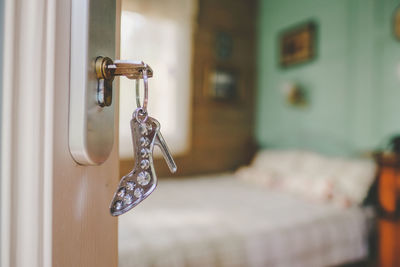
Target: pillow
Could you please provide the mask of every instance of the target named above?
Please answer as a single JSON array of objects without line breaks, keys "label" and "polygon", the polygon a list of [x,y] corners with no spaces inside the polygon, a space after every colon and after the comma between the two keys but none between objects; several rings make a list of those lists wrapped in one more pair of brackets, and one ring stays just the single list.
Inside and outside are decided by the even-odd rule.
[{"label": "pillow", "polygon": [[276,178],[276,174],[272,171],[261,171],[254,168],[246,167],[241,167],[241,168],[237,170],[235,174],[238,178],[248,182],[252,182],[252,183],[267,187],[272,187],[273,183],[274,183]]},{"label": "pillow", "polygon": [[341,160],[339,161],[343,161],[339,164],[339,167],[334,169],[331,173],[331,178],[335,184],[335,188],[338,194],[342,195],[348,198],[348,202],[349,201],[355,204],[362,204],[362,203],[366,197],[371,186],[374,181],[376,174],[376,166],[373,160],[357,160],[353,159],[348,161]]},{"label": "pillow", "polygon": [[308,162],[307,167],[315,163],[321,157],[317,154],[312,152],[293,150],[295,151],[287,150],[265,150],[258,153],[255,157],[250,166],[251,168],[260,172],[273,173],[275,178],[279,178],[292,177],[295,175],[304,173],[303,167],[306,167],[305,162]]},{"label": "pillow", "polygon": [[366,197],[375,177],[376,166],[372,160],[362,160],[343,158],[326,157],[316,153],[306,151],[270,150],[265,150],[258,153],[255,157],[250,166],[241,168],[235,173],[240,179],[270,188],[302,196],[316,201],[331,202],[343,207],[348,207],[352,205],[360,205]]}]

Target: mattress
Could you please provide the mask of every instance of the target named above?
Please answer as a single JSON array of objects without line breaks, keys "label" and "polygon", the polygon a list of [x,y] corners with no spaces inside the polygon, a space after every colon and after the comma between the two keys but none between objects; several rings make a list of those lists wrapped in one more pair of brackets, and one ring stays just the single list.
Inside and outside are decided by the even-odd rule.
[{"label": "mattress", "polygon": [[139,206],[119,218],[119,267],[162,266],[302,266],[312,267],[333,266],[366,258],[368,250],[368,232],[370,219],[373,213],[370,209],[355,207],[345,209],[327,204],[314,202],[285,193],[267,190],[235,178],[232,174],[173,180],[161,180],[155,192]]}]

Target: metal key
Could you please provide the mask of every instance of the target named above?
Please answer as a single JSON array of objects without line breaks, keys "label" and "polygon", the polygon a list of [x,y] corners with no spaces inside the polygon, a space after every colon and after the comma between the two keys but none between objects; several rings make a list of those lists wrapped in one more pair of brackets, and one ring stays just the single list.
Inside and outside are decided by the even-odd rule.
[{"label": "metal key", "polygon": [[100,107],[110,106],[112,102],[112,83],[115,76],[124,76],[130,79],[143,79],[143,70],[146,69],[147,71],[147,75],[149,78],[153,76],[153,72],[151,68],[146,64],[142,61],[120,60],[113,60],[107,57],[100,56],[96,58],[95,62],[95,66],[96,76],[98,80],[97,89],[97,101]]}]

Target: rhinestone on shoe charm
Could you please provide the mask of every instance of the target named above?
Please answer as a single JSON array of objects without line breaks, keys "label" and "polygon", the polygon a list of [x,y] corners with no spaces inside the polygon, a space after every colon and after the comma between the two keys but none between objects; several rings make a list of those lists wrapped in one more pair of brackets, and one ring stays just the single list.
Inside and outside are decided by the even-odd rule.
[{"label": "rhinestone on shoe charm", "polygon": [[153,150],[155,145],[159,146],[171,172],[176,172],[177,168],[169,150],[160,132],[160,125],[158,121],[151,117],[146,116],[146,118],[142,120],[137,116],[136,111],[133,116],[131,123],[132,138],[135,158],[135,162],[133,170],[122,178],[112,200],[110,207],[111,215],[118,216],[130,210],[141,202],[153,192],[157,185],[157,179],[153,163]]}]

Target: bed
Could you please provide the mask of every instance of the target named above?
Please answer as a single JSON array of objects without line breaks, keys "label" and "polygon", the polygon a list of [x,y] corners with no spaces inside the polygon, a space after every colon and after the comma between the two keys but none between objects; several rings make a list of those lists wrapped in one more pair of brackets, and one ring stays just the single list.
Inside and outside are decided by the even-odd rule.
[{"label": "bed", "polygon": [[[277,152],[267,151],[268,156],[259,154],[250,166],[234,174],[224,174],[183,179],[164,179],[160,181],[157,189],[147,200],[130,212],[120,217],[119,224],[119,267],[160,266],[305,266],[335,266],[364,259],[368,254],[368,234],[374,214],[373,208],[359,204],[354,198],[361,198],[360,193],[351,191],[351,197],[345,201],[334,201],[335,197],[322,184],[328,184],[332,192],[331,183],[317,183],[322,193],[311,186],[309,181],[297,184],[307,184],[311,195],[305,195],[302,190],[294,190],[295,186],[282,182],[284,176],[275,170],[280,169],[295,180],[304,179],[331,180],[322,175],[315,171],[316,167],[305,167],[304,152],[296,152],[303,160],[303,164],[294,156],[291,163],[299,166],[280,166],[279,162],[285,161],[284,165],[289,162],[288,157],[279,156],[277,161],[269,166],[263,160],[270,162]],[[372,184],[374,168],[373,164],[358,164],[359,174],[371,173],[372,178],[368,177],[366,184]],[[267,177],[275,177],[276,182],[267,181]],[[312,171],[307,176],[304,175],[307,168]],[[347,168],[339,164],[342,172]],[[325,165],[322,169],[326,172],[329,168]],[[291,156],[294,152],[284,152]]]}]

